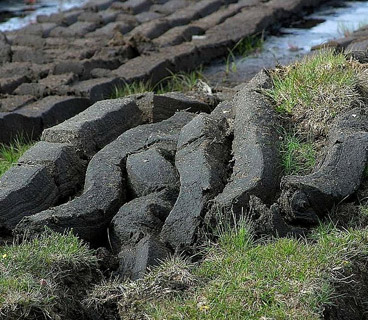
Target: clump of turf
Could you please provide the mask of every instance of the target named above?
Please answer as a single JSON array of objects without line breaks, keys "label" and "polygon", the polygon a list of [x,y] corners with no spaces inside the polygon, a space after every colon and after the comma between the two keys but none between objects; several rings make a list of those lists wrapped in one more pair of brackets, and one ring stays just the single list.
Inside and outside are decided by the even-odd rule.
[{"label": "clump of turf", "polygon": [[19,244],[7,245],[0,247],[0,319],[68,319],[80,316],[82,312],[78,301],[92,282],[97,273],[97,259],[91,250],[70,232],[64,235],[52,232],[47,232],[32,240],[26,240]]},{"label": "clump of turf", "polygon": [[333,282],[339,280],[343,273],[349,273],[356,259],[363,257],[367,262],[368,248],[368,230],[342,232],[330,227],[317,230],[313,235],[314,242],[285,238],[263,243],[255,243],[251,233],[245,225],[241,225],[236,229],[220,236],[218,245],[211,247],[206,260],[194,270],[195,275],[202,279],[202,286],[198,286],[195,291],[187,296],[177,297],[167,300],[149,301],[146,305],[147,318],[154,319],[217,319],[221,318],[234,319],[320,319],[325,307],[333,303],[335,298]]},{"label": "clump of turf", "polygon": [[[336,312],[332,305],[343,295],[345,300],[354,290],[355,283],[349,285],[349,292],[344,292],[344,281],[354,272],[365,272],[364,262],[361,269],[357,268],[357,261],[368,262],[368,230],[357,230],[339,231],[332,225],[321,226],[307,239],[284,238],[255,241],[252,232],[245,222],[240,222],[234,229],[225,231],[219,236],[217,244],[212,244],[206,251],[206,258],[200,264],[190,265],[182,261],[170,261],[155,269],[143,279],[136,282],[108,282],[96,287],[89,297],[89,303],[102,313],[103,305],[114,300],[115,316],[118,309],[120,319],[245,319],[249,320],[270,319],[305,319],[314,320],[320,319],[327,308],[331,312]],[[362,309],[366,287],[354,296],[355,304]],[[338,312],[344,311],[345,306],[340,304]],[[339,292],[335,291],[336,286],[340,286]]]},{"label": "clump of turf", "polygon": [[362,101],[362,97],[359,88],[361,84],[361,80],[365,78],[367,70],[364,66],[353,60],[348,61],[343,54],[337,54],[331,51],[326,50],[307,57],[296,63],[290,66],[276,68],[271,74],[273,82],[273,88],[265,92],[274,100],[276,105],[276,110],[282,114],[286,114],[291,116],[293,122],[297,124],[300,129],[306,132],[311,132],[314,137],[321,135],[326,135],[332,119],[338,114],[359,105]]},{"label": "clump of turf", "polygon": [[326,141],[330,127],[337,115],[355,107],[361,106],[366,99],[368,68],[354,60],[347,60],[343,54],[325,50],[306,57],[290,66],[283,66],[270,71],[273,87],[263,92],[272,99],[283,123],[282,133],[280,137],[280,150],[284,174],[305,175],[311,173],[317,163],[317,159]]},{"label": "clump of turf", "polygon": [[17,137],[13,142],[8,145],[2,144],[0,144],[0,176],[6,172],[13,164],[17,162],[20,157],[33,145],[33,143],[26,139],[21,137]]}]

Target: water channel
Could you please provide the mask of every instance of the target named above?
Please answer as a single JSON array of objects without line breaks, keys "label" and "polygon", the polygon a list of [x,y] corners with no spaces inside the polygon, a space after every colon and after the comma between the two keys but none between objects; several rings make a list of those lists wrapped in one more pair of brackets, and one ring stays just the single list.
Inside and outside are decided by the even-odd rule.
[{"label": "water channel", "polygon": [[45,14],[48,15],[50,14],[68,10],[82,5],[88,1],[86,0],[0,0],[0,31],[16,30],[36,21],[37,15]]},{"label": "water channel", "polygon": [[[235,85],[251,79],[261,68],[271,68],[278,64],[287,64],[298,59],[309,53],[313,46],[341,37],[345,34],[353,31],[364,25],[368,25],[368,1],[335,1],[323,6],[314,13],[295,23],[290,26],[281,28],[276,35],[267,35],[261,49],[257,50],[248,57],[228,57],[227,62],[223,59],[216,61],[202,72],[212,86],[221,85]],[[35,21],[37,16],[41,14],[50,14],[83,5],[89,0],[0,0],[0,31],[15,30],[23,27]]]},{"label": "water channel", "polygon": [[337,7],[330,5],[324,5],[317,11],[289,27],[281,28],[276,35],[267,36],[261,48],[249,56],[232,58],[231,54],[226,61],[220,60],[205,69],[203,73],[212,86],[221,85],[227,85],[232,86],[249,80],[259,71],[263,68],[270,68],[274,67],[278,64],[284,65],[296,60],[309,53],[312,47],[343,36],[365,25],[368,25],[368,1],[355,1],[351,2],[344,2]]}]

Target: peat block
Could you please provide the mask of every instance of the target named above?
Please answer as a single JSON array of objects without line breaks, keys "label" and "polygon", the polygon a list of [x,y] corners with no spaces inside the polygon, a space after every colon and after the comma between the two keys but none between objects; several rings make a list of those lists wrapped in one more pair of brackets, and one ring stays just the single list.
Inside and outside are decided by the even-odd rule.
[{"label": "peat block", "polygon": [[318,224],[319,219],[325,216],[334,205],[353,194],[359,187],[367,164],[368,150],[368,118],[366,112],[362,109],[356,108],[339,116],[330,130],[328,143],[323,161],[319,167],[311,174],[304,176],[288,176],[283,179],[281,186],[283,191],[280,202],[288,220],[294,223],[309,225],[314,225]]},{"label": "peat block", "polygon": [[261,73],[250,84],[239,91],[232,102],[234,106],[235,117],[234,124],[234,137],[232,149],[234,162],[232,175],[229,182],[225,187],[222,193],[215,198],[214,205],[214,211],[227,211],[232,210],[238,215],[248,208],[249,195],[256,195],[268,204],[273,202],[275,194],[279,189],[281,170],[278,147],[278,132],[277,134],[278,123],[277,116],[272,106],[256,89],[260,87],[264,87],[268,85],[269,78]]},{"label": "peat block", "polygon": [[138,243],[143,238],[148,235],[154,235],[158,236],[160,232],[164,222],[173,206],[176,200],[177,195],[177,191],[172,189],[168,189],[159,192],[150,194],[133,200],[123,205],[113,219],[110,226],[110,235],[111,243],[115,252],[120,252],[123,247],[128,245],[132,246]]},{"label": "peat block", "polygon": [[160,190],[170,187],[175,188],[175,186],[179,186],[179,179],[178,174],[175,168],[164,156],[163,152],[155,148],[150,148],[149,150],[127,156],[126,167],[129,185],[135,196],[139,197]]},{"label": "peat block", "polygon": [[178,143],[178,149],[175,158],[175,163],[180,175],[180,191],[179,196],[163,227],[161,234],[162,241],[174,250],[186,250],[196,239],[198,228],[205,213],[207,206],[207,202],[223,190],[224,184],[226,165],[226,155],[228,146],[225,142],[224,128],[219,121],[214,120],[208,115],[204,114],[200,114],[184,127],[181,132]]},{"label": "peat block", "polygon": [[142,125],[127,131],[122,134],[95,155],[90,162],[87,169],[83,194],[69,202],[23,219],[18,225],[16,232],[23,233],[27,231],[31,234],[38,234],[46,226],[56,231],[61,231],[72,228],[75,233],[84,239],[95,243],[101,240],[102,235],[107,235],[107,229],[112,219],[119,209],[126,201],[126,174],[123,168],[129,154],[136,153],[150,146],[166,144],[170,141],[177,141],[178,134],[183,126],[193,119],[194,115],[186,112],[179,112],[169,119],[159,123]]}]

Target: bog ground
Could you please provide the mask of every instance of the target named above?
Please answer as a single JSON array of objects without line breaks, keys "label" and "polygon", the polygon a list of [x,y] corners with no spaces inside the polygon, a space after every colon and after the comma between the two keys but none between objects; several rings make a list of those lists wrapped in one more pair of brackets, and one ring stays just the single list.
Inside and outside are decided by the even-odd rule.
[{"label": "bog ground", "polygon": [[[368,140],[366,51],[336,45],[334,50],[323,48],[295,64],[262,71],[248,83],[232,88],[212,89],[198,71],[183,73],[226,52],[228,47],[281,19],[290,18],[303,7],[319,4],[305,1],[241,1],[231,4],[215,0],[184,3],[192,6],[182,8],[179,1],[128,1],[123,2],[100,1],[88,4],[84,9],[40,18],[38,23],[21,32],[6,33],[3,70],[20,72],[3,82],[17,84],[1,101],[27,96],[22,90],[31,90],[32,103],[1,114],[4,122],[3,136],[10,139],[15,133],[12,121],[33,132],[25,138],[40,138],[29,146],[12,144],[1,152],[11,167],[0,176],[0,284],[0,315],[5,319],[311,319],[365,319],[367,315],[367,164]],[[35,67],[43,69],[43,76],[27,77],[23,72],[35,75]],[[129,31],[119,30],[122,22],[131,23]],[[351,44],[362,43],[358,32]],[[112,23],[114,31],[101,34]],[[17,61],[23,54],[29,61]],[[183,38],[183,29],[191,35]],[[11,83],[10,78],[24,81]]]}]

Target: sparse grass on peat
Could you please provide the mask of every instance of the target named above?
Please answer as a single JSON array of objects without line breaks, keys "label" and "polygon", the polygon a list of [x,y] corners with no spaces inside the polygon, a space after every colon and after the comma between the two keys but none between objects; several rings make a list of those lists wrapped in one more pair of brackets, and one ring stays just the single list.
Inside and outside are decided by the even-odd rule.
[{"label": "sparse grass on peat", "polygon": [[[183,261],[177,261],[177,274],[167,282],[160,283],[157,270],[137,283],[116,283],[112,288],[110,298],[119,300],[120,319],[130,319],[128,315],[132,314],[138,319],[245,319],[249,320],[270,319],[295,319],[305,320],[320,319],[324,308],[334,302],[335,296],[333,283],[343,274],[349,273],[356,259],[360,258],[367,259],[368,253],[368,230],[340,231],[329,225],[322,226],[311,235],[313,241],[285,238],[259,242],[253,240],[252,231],[243,222],[234,229],[227,231],[220,235],[219,242],[209,247],[204,262],[195,266],[183,267]],[[101,300],[91,299],[97,304],[109,301],[108,291],[104,291],[103,285],[95,288],[93,295],[97,293]],[[147,294],[147,288],[156,288],[161,293]],[[183,282],[191,285],[179,286]]]},{"label": "sparse grass on peat", "polygon": [[[76,292],[84,286],[81,278],[85,277],[88,281],[89,270],[97,268],[97,259],[89,248],[69,232],[64,235],[48,232],[35,239],[23,242],[19,244],[0,246],[0,319],[34,319],[35,315],[43,319],[58,319],[72,308],[71,302],[75,299]],[[82,287],[77,290],[71,290],[64,284],[76,282]]]},{"label": "sparse grass on peat", "polygon": [[285,175],[304,175],[310,173],[315,166],[316,162],[317,153],[315,145],[311,142],[306,141],[302,137],[295,133],[289,133],[285,132],[282,137],[282,140],[280,144],[280,149],[282,165]]},{"label": "sparse grass on peat", "polygon": [[121,87],[116,87],[114,92],[112,96],[113,99],[123,97],[128,95],[144,93],[145,92],[154,92],[159,94],[176,91],[185,92],[189,91],[193,89],[197,83],[198,79],[204,79],[201,68],[194,71],[186,73],[187,72],[172,73],[160,81],[156,85],[152,85],[150,81],[145,82],[143,81],[136,82],[129,84],[127,83]]},{"label": "sparse grass on peat", "polygon": [[12,143],[8,145],[0,144],[0,176],[6,172],[13,164],[17,162],[20,157],[33,145],[33,143],[26,139],[21,137],[17,137]]},{"label": "sparse grass on peat", "polygon": [[237,60],[240,56],[243,59],[255,52],[262,49],[264,41],[264,35],[263,31],[261,35],[255,35],[247,37],[238,41],[232,49],[228,48],[229,52],[225,60],[225,74],[227,75],[232,72],[237,72]]}]

